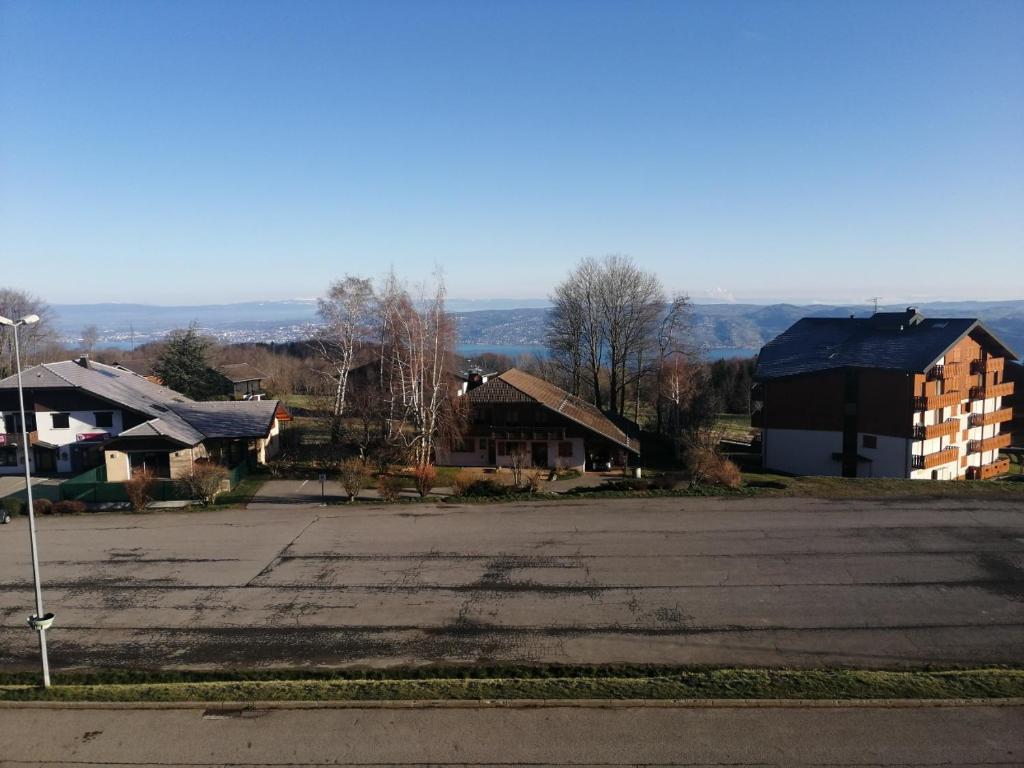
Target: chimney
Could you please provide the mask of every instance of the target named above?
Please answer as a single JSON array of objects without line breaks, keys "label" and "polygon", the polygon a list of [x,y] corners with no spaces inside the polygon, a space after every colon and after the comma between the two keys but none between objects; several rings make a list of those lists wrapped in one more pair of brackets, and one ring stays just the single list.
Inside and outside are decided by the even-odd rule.
[{"label": "chimney", "polygon": [[75,362],[82,367],[88,369],[89,367],[89,356],[86,354],[81,355]]}]

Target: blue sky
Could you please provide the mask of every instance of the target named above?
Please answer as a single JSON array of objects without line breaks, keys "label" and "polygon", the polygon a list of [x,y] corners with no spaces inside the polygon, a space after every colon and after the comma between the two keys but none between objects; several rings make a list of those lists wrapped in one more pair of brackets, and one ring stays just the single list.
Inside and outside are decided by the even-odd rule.
[{"label": "blue sky", "polygon": [[198,303],[315,296],[343,272],[379,275],[390,266],[412,280],[443,266],[452,297],[542,297],[579,258],[626,252],[676,290],[735,299],[820,301],[1024,298],[1024,2],[962,2],[617,2],[212,2],[0,2],[0,280],[55,301]]}]

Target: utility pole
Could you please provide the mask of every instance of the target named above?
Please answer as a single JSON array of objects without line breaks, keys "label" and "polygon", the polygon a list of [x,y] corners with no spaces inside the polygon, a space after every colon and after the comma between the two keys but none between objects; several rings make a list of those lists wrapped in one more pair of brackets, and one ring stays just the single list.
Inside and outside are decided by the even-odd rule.
[{"label": "utility pole", "polygon": [[873,312],[878,313],[879,301],[883,298],[878,296],[868,297],[867,301],[873,303]]}]

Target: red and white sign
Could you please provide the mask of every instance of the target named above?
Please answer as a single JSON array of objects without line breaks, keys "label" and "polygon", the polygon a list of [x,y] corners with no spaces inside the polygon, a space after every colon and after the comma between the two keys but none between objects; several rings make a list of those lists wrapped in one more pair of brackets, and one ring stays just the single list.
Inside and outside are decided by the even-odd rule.
[{"label": "red and white sign", "polygon": [[104,440],[108,435],[104,432],[95,432],[91,433],[80,433],[76,435],[76,440],[82,442]]}]

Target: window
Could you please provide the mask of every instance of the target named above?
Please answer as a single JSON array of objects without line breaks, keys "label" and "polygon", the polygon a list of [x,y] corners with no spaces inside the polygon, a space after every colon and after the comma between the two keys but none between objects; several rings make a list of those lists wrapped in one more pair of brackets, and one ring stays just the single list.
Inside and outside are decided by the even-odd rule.
[{"label": "window", "polygon": [[868,435],[864,434],[862,440],[862,446],[867,449],[873,449],[877,448],[877,437],[873,435]]},{"label": "window", "polygon": [[573,455],[573,444],[568,441],[563,441],[558,443],[558,456],[561,458],[571,458]]},{"label": "window", "polygon": [[496,451],[498,456],[508,456],[507,443],[503,441],[497,441],[496,447]]},{"label": "window", "polygon": [[479,441],[479,448],[481,451],[487,449],[487,439],[482,437]]},{"label": "window", "polygon": [[70,425],[69,420],[69,413],[51,413],[52,423],[52,427],[55,429],[68,429]]},{"label": "window", "polygon": [[113,425],[113,416],[112,412],[95,412],[95,427],[111,428]]},{"label": "window", "polygon": [[11,447],[0,448],[0,466],[16,466],[18,463],[18,449]]},{"label": "window", "polygon": [[471,451],[472,449],[467,443],[467,441],[460,437],[456,437],[451,439],[451,451],[457,453],[463,453]]}]

